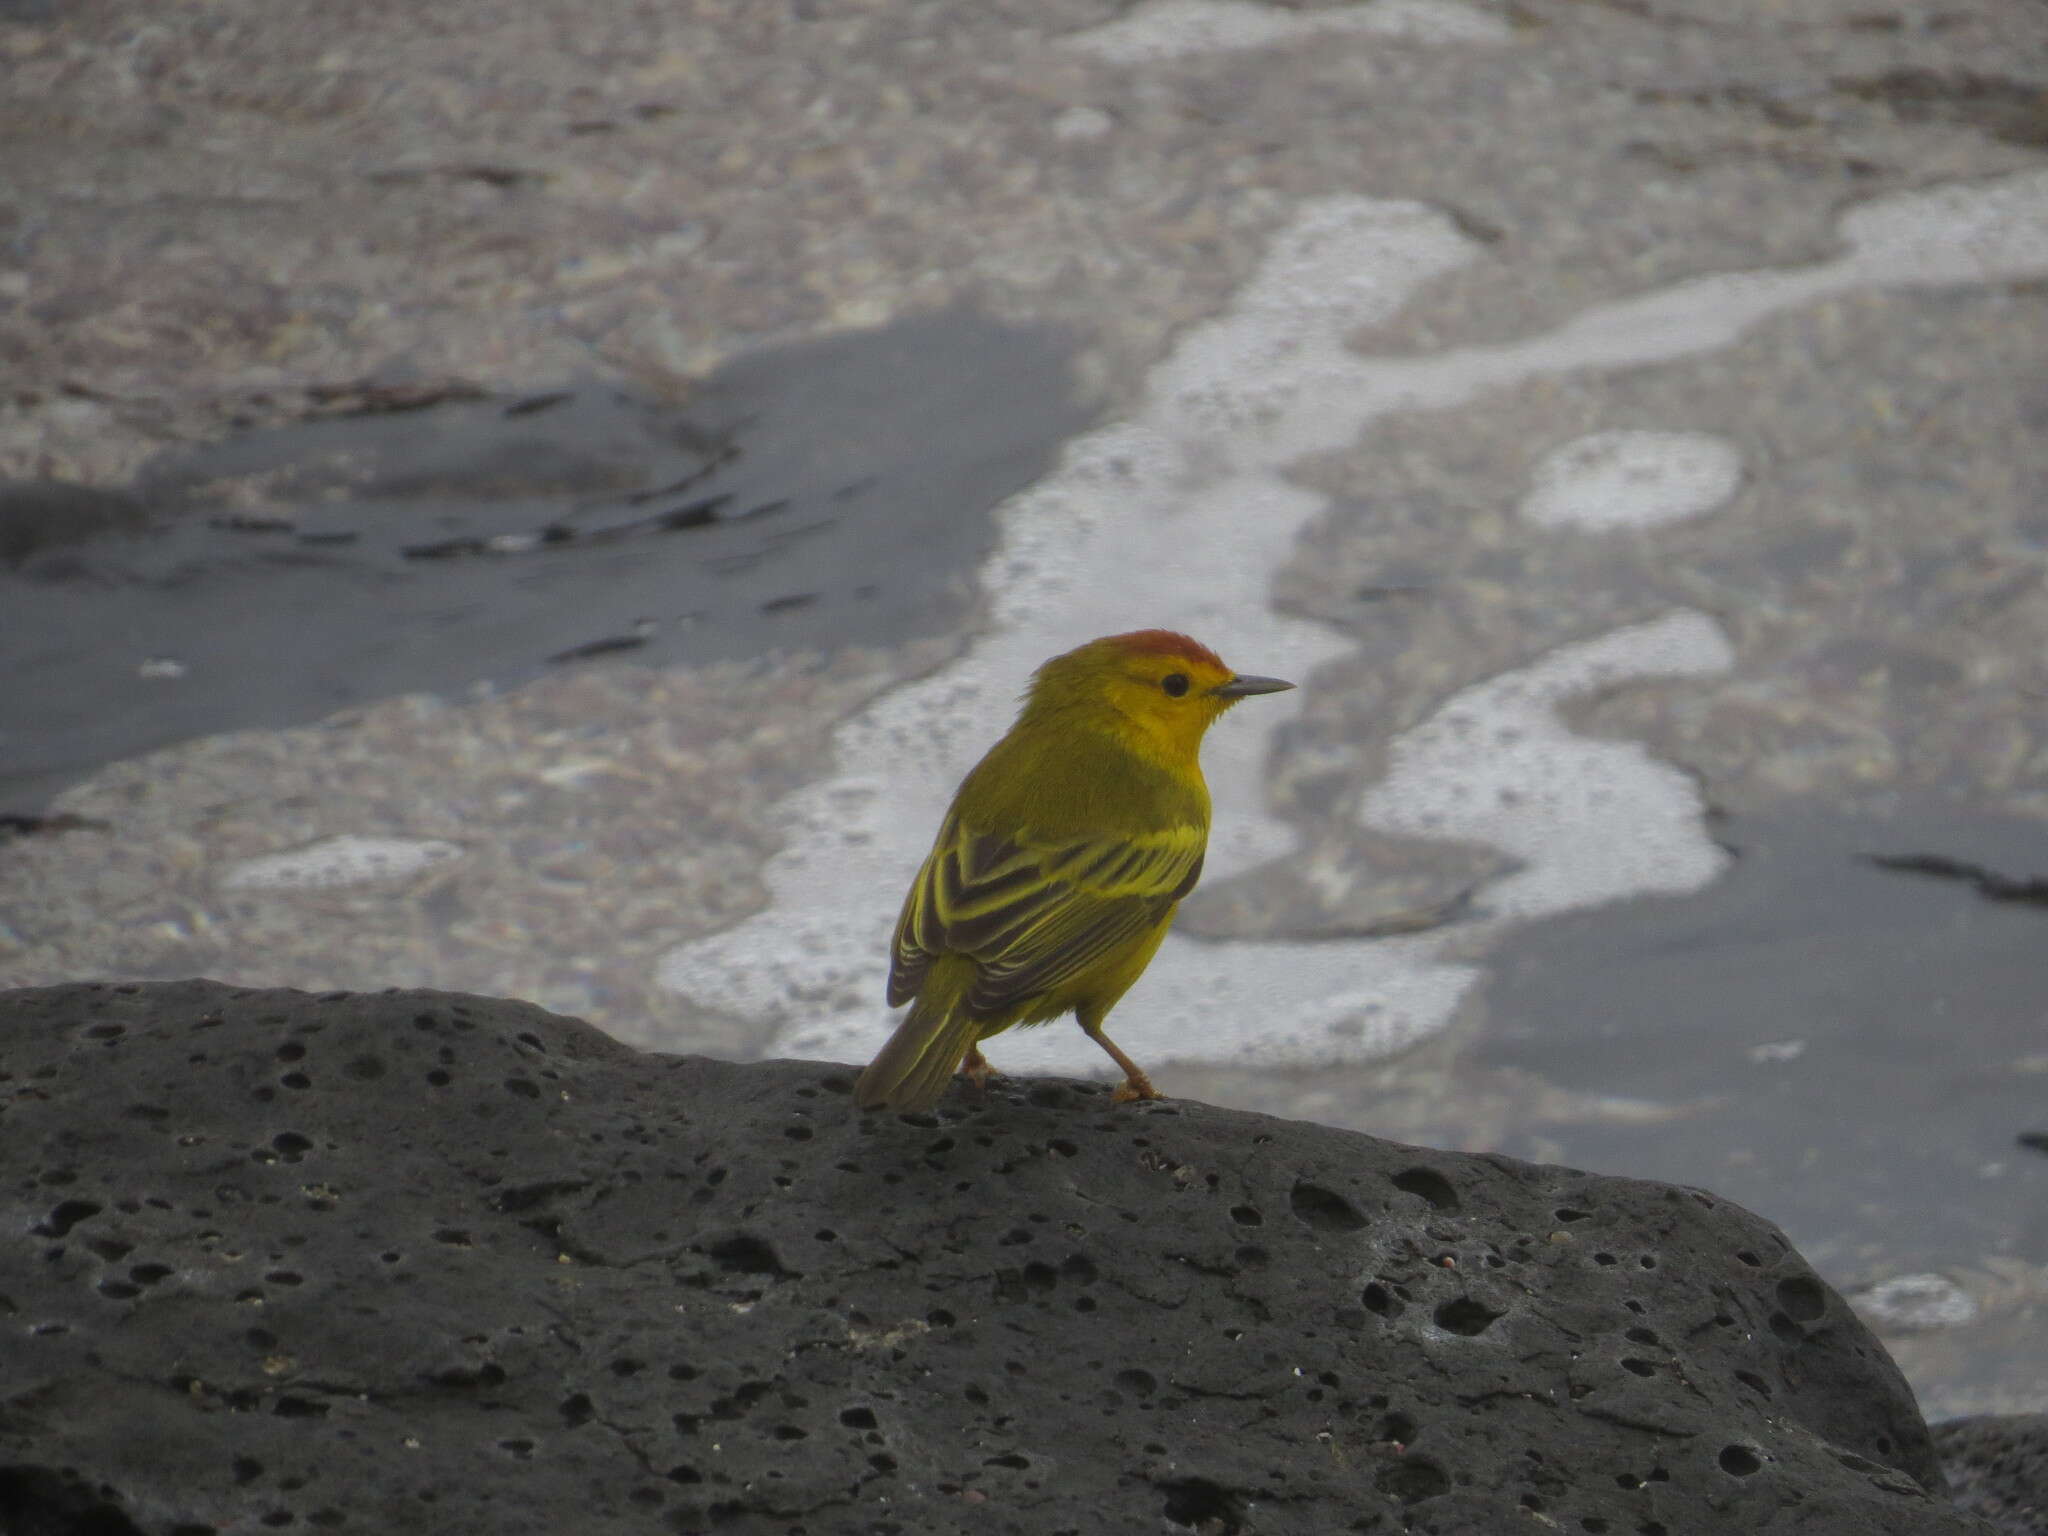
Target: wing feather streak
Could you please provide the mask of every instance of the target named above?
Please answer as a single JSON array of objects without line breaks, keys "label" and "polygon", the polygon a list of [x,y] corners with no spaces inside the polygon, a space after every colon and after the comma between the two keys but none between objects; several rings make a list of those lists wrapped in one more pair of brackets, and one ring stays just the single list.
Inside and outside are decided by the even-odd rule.
[{"label": "wing feather streak", "polygon": [[1052,994],[1091,965],[1148,932],[1192,889],[1201,872],[1207,832],[1199,825],[1181,824],[1135,838],[1088,837],[1041,843],[970,830],[950,816],[905,900],[893,943],[888,995],[893,1007],[916,995],[937,956],[955,952],[975,959],[979,970],[967,1004],[977,1014],[994,1015]]}]

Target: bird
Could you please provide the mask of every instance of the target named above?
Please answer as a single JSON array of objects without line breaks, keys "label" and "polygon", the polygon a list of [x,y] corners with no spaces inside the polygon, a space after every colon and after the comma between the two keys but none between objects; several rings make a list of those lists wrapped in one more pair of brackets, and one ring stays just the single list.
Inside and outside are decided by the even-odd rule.
[{"label": "bird", "polygon": [[1115,1102],[1160,1099],[1147,1074],[1103,1032],[1104,1018],[1147,967],[1202,871],[1212,811],[1198,753],[1207,729],[1240,699],[1293,688],[1288,680],[1235,673],[1207,646],[1175,630],[1149,629],[1098,637],[1039,666],[1012,727],[963,779],[902,904],[890,948],[887,1003],[910,1009],[855,1083],[857,1107],[915,1113],[936,1103],[959,1070],[981,1086],[992,1072],[978,1043],[1015,1025],[1039,1025],[1069,1013],[1124,1074]]}]

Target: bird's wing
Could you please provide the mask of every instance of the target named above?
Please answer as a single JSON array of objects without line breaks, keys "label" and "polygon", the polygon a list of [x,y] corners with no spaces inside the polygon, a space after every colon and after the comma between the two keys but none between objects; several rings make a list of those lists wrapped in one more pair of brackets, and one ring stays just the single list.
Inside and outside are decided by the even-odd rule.
[{"label": "bird's wing", "polygon": [[1158,923],[1199,880],[1206,841],[1205,828],[1187,823],[1134,837],[1095,837],[1039,844],[969,831],[950,818],[906,899],[894,941],[889,992],[892,1007],[915,995],[933,959],[945,952],[965,953],[977,962],[978,976],[967,1003],[975,1013],[992,1014],[1055,989],[1089,965]]}]

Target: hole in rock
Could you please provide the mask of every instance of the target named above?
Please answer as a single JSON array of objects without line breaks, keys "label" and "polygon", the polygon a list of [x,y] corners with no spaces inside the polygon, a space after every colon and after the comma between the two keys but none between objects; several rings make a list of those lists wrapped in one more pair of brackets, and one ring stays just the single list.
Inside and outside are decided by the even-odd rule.
[{"label": "hole in rock", "polygon": [[1436,1325],[1447,1332],[1464,1336],[1476,1336],[1486,1331],[1501,1314],[1468,1296],[1461,1296],[1438,1305],[1433,1315]]},{"label": "hole in rock", "polygon": [[1381,1469],[1374,1478],[1374,1485],[1382,1493],[1405,1505],[1412,1505],[1447,1493],[1451,1486],[1450,1477],[1443,1468],[1425,1458],[1411,1456]]},{"label": "hole in rock", "polygon": [[749,1234],[741,1233],[712,1245],[707,1253],[720,1268],[729,1272],[774,1275],[788,1274],[772,1246],[764,1240]]},{"label": "hole in rock", "polygon": [[1242,1508],[1234,1493],[1202,1477],[1154,1484],[1165,1497],[1161,1512],[1166,1519],[1179,1526],[1202,1531],[1205,1536],[1232,1536],[1245,1529]]},{"label": "hole in rock", "polygon": [[1721,1450],[1718,1457],[1718,1464],[1724,1472],[1733,1477],[1746,1478],[1761,1470],[1762,1464],[1757,1455],[1748,1447],[1732,1443]]},{"label": "hole in rock", "polygon": [[1257,1209],[1243,1204],[1232,1208],[1229,1213],[1233,1221],[1240,1225],[1251,1226],[1263,1225],[1263,1216]]},{"label": "hole in rock", "polygon": [[1455,1188],[1445,1176],[1435,1170],[1425,1167],[1414,1167],[1394,1175],[1392,1181],[1396,1188],[1422,1198],[1435,1209],[1446,1211],[1457,1211],[1462,1205]]},{"label": "hole in rock", "polygon": [[1776,1288],[1776,1295],[1780,1308],[1795,1322],[1811,1322],[1821,1317],[1826,1309],[1826,1294],[1819,1281],[1809,1276],[1794,1276],[1780,1281]]},{"label": "hole in rock", "polygon": [[63,1237],[81,1222],[101,1212],[104,1207],[93,1202],[84,1200],[66,1200],[58,1204],[44,1221],[31,1229],[35,1235],[50,1237]]},{"label": "hole in rock", "polygon": [[877,1418],[869,1407],[857,1406],[841,1410],[838,1421],[845,1427],[859,1429],[872,1429],[877,1427]]},{"label": "hole in rock", "polygon": [[1368,1221],[1344,1197],[1326,1188],[1305,1181],[1295,1183],[1290,1194],[1290,1204],[1296,1217],[1316,1230],[1349,1232],[1363,1229]]}]

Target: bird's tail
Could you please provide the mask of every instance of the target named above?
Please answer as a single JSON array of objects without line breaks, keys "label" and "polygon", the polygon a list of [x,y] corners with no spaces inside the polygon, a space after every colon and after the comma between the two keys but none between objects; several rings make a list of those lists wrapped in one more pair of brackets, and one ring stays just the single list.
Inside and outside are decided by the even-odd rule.
[{"label": "bird's tail", "polygon": [[963,1003],[974,976],[973,964],[950,956],[938,960],[907,1015],[856,1082],[853,1099],[862,1110],[882,1106],[904,1113],[926,1109],[939,1099],[979,1035],[983,1021],[968,1013]]}]

